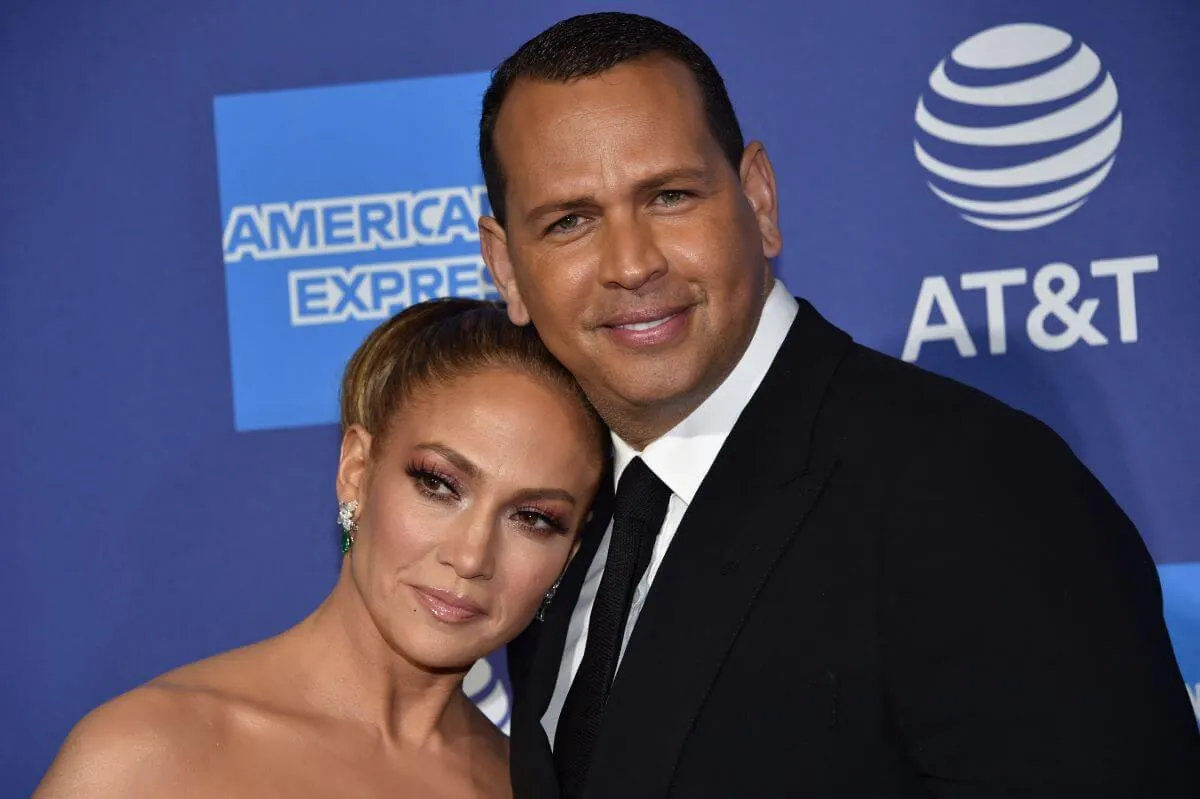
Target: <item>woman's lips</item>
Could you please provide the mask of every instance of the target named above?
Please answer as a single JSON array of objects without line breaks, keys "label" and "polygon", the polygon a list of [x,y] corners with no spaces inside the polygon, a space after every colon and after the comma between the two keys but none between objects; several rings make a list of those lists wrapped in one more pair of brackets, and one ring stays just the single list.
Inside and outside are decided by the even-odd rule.
[{"label": "woman's lips", "polygon": [[421,586],[416,586],[413,590],[420,602],[439,620],[450,623],[459,623],[468,621],[486,614],[482,607],[468,598],[440,588]]}]

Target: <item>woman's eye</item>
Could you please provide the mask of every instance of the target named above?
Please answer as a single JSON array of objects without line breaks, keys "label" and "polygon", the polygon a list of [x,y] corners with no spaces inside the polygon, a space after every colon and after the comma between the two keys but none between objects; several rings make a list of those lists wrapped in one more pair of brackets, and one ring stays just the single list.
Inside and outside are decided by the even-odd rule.
[{"label": "woman's eye", "polygon": [[566,528],[561,522],[543,513],[529,510],[524,510],[515,512],[514,517],[520,524],[534,530],[560,533],[565,532]]},{"label": "woman's eye", "polygon": [[424,488],[435,493],[444,489],[448,491],[448,486],[441,480],[431,475],[423,475],[419,480]]},{"label": "woman's eye", "polygon": [[457,493],[454,488],[447,480],[432,473],[423,471],[419,471],[412,475],[414,481],[422,491],[428,494],[438,496],[453,496]]}]

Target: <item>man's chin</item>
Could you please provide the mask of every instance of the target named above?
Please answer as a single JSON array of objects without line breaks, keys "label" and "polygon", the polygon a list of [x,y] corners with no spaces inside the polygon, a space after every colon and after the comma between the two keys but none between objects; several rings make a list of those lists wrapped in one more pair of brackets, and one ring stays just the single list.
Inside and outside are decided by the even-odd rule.
[{"label": "man's chin", "polygon": [[673,371],[664,375],[664,370],[648,370],[644,373],[625,375],[608,383],[608,392],[622,405],[629,409],[644,412],[659,409],[666,411],[689,404],[690,398],[697,393],[698,380],[688,380],[677,368]]}]

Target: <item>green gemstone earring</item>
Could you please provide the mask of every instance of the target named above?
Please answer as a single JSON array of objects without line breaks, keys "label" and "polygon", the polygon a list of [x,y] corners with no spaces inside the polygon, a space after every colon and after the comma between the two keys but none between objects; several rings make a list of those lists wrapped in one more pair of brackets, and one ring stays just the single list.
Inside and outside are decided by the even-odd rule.
[{"label": "green gemstone earring", "polygon": [[348,553],[355,543],[355,537],[359,529],[355,516],[359,507],[359,502],[355,500],[339,503],[338,516],[338,523],[342,531],[341,540],[341,550],[343,554]]}]

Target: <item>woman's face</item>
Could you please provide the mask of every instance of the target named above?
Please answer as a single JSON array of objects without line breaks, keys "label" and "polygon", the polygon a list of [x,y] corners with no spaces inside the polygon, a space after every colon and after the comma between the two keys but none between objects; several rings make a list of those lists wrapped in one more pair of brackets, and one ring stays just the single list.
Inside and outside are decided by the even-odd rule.
[{"label": "woman's face", "polygon": [[359,499],[359,530],[350,557],[350,574],[375,625],[390,646],[412,662],[431,669],[466,669],[478,658],[510,641],[530,622],[544,595],[566,567],[600,478],[603,460],[593,430],[577,400],[546,382],[519,372],[492,370],[419,389],[416,396],[402,406],[372,458],[369,436],[357,426],[346,432],[338,478],[339,499]]}]

